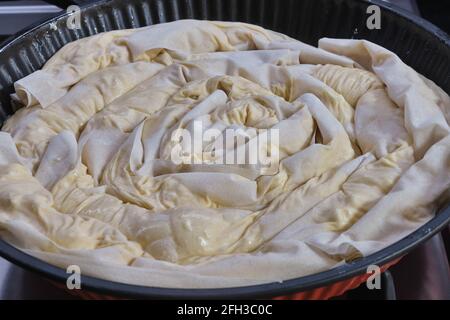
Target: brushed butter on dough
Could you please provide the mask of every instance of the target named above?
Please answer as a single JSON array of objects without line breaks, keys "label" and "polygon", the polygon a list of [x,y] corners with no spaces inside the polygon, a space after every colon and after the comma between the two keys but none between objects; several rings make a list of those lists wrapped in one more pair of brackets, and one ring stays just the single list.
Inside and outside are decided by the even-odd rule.
[{"label": "brushed butter on dough", "polygon": [[[438,199],[450,187],[450,98],[446,93],[406,65],[392,52],[365,40],[320,39],[318,49],[273,31],[245,23],[182,20],[143,28],[103,33],[69,43],[57,52],[42,68],[15,83],[16,97],[24,106],[6,121],[0,133],[0,237],[24,251],[57,266],[79,265],[83,274],[126,283],[151,286],[204,288],[237,286],[284,280],[326,270],[355,258],[373,253],[401,239],[433,217]],[[177,127],[190,128],[194,121],[201,121],[207,128],[279,129],[280,159],[276,173],[262,174],[254,165],[175,164],[171,159],[171,135]]]}]

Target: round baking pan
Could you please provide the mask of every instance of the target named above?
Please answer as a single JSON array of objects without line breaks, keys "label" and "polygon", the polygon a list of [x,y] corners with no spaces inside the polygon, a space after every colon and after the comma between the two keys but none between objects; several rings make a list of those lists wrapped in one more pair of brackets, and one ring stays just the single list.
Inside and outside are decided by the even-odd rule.
[{"label": "round baking pan", "polygon": [[[14,82],[38,69],[60,48],[69,42],[101,32],[118,29],[133,28],[185,18],[249,22],[274,30],[313,45],[322,37],[351,38],[363,38],[379,44],[398,54],[403,61],[450,93],[450,39],[448,35],[430,23],[414,15],[381,1],[347,0],[132,0],[128,1],[114,0],[105,0],[81,6],[81,29],[70,29],[68,24],[69,14],[64,12],[49,20],[35,25],[5,41],[0,47],[0,122],[15,111],[10,101]],[[386,248],[375,253],[330,270],[281,282],[229,288],[205,289],[178,289],[138,286],[109,281],[82,275],[82,289],[79,293],[89,297],[99,296],[179,299],[214,298],[250,298],[273,297],[296,293],[292,298],[329,298],[357,286],[368,278],[366,271],[369,265],[379,265],[383,271],[412,249],[445,227],[450,221],[450,207],[448,203],[440,209],[434,218],[406,237]],[[64,270],[29,255],[0,240],[0,255],[18,265],[36,272],[64,287],[68,275]],[[381,10],[381,29],[367,29],[366,22],[371,13],[366,10],[370,5],[377,5]],[[66,5],[77,2],[71,1],[62,1]]]}]

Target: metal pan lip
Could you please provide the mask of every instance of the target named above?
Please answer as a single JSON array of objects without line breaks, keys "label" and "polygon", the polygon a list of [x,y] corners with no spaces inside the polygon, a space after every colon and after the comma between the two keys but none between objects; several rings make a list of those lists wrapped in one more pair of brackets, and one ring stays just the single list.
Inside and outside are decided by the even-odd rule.
[{"label": "metal pan lip", "polygon": [[[88,276],[82,275],[82,289],[112,296],[134,298],[175,299],[213,299],[236,298],[265,298],[318,288],[365,273],[369,265],[376,265],[381,266],[408,253],[412,249],[438,232],[450,223],[450,203],[432,219],[412,233],[395,243],[375,253],[347,264],[325,271],[280,282],[275,282],[246,286],[219,288],[207,288],[203,289],[150,287],[121,283]],[[67,280],[68,275],[64,269],[52,265],[28,254],[16,248],[0,238],[0,256],[24,268],[35,272],[46,278],[63,283]],[[429,22],[395,6],[379,0],[354,0],[357,2],[377,5],[381,8],[406,19],[411,23],[427,31],[432,38],[436,38],[446,46],[450,47],[450,36]],[[35,24],[7,39],[0,47],[0,57],[7,49],[12,47],[20,40],[43,28],[47,28],[49,24],[67,18],[68,14],[64,12],[50,19]],[[110,0],[103,0],[92,4],[88,4],[81,7],[82,11],[109,4]]]}]

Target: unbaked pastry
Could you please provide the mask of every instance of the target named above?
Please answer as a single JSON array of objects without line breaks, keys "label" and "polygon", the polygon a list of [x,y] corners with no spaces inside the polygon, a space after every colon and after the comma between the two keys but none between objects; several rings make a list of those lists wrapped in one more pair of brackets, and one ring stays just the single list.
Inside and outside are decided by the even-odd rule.
[{"label": "unbaked pastry", "polygon": [[[320,39],[318,49],[273,31],[243,23],[181,20],[137,29],[107,32],[78,40],[64,46],[39,70],[16,82],[13,99],[24,106],[6,121],[0,134],[0,237],[24,251],[57,266],[79,265],[83,274],[131,284],[165,287],[197,288],[238,286],[284,280],[322,271],[381,249],[401,239],[433,217],[437,200],[450,186],[450,98],[442,90],[407,66],[392,52],[365,40]],[[171,159],[171,135],[176,128],[189,128],[194,120],[201,120],[207,128],[279,129],[279,161],[276,172],[264,174],[254,165],[175,164]],[[206,146],[195,155],[201,158]]]}]

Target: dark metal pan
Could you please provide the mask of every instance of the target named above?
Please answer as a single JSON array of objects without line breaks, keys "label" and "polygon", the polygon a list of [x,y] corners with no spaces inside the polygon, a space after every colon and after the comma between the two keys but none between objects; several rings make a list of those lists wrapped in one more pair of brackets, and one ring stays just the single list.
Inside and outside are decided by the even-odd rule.
[{"label": "dark metal pan", "polygon": [[[0,46],[0,123],[14,112],[10,100],[14,82],[38,69],[60,48],[68,42],[97,33],[116,29],[131,28],[186,18],[248,22],[278,31],[313,45],[322,37],[353,38],[363,38],[379,44],[398,54],[405,62],[450,93],[450,39],[448,35],[430,23],[414,15],[381,1],[347,0],[132,0],[128,1],[114,0],[105,0],[81,6],[81,29],[70,30],[67,26],[68,13],[64,12],[51,19],[36,25],[10,38]],[[338,294],[364,281],[367,267],[373,264],[386,267],[445,227],[450,221],[450,205],[440,210],[433,219],[400,241],[376,253],[331,270],[282,282],[222,289],[175,289],[148,287],[123,284],[86,276],[82,276],[82,285],[85,290],[110,296],[152,298],[179,298],[183,299],[206,298],[243,298],[270,297],[299,292],[314,292],[303,297],[323,298]],[[64,270],[28,255],[0,239],[0,255],[14,263],[64,285],[68,275]],[[370,30],[366,27],[367,7],[374,4],[381,8],[381,29]],[[79,4],[87,1],[48,1],[57,4]],[[50,23],[56,24],[57,28],[51,28]]]}]

